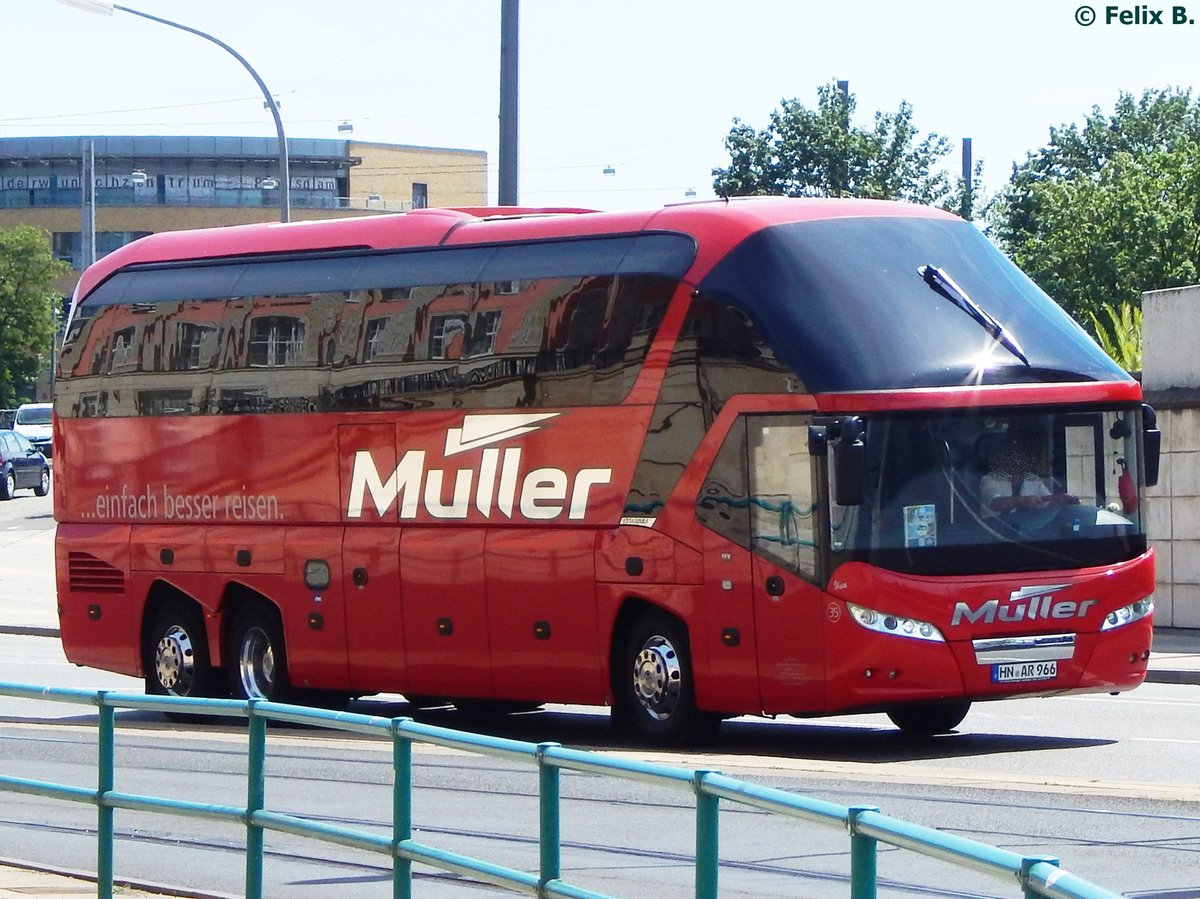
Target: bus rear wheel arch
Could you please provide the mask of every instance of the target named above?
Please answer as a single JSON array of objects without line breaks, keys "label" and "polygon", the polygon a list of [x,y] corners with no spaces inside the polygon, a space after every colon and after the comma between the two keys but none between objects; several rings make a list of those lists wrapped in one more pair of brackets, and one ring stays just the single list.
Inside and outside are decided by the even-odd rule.
[{"label": "bus rear wheel arch", "polygon": [[240,606],[233,615],[227,638],[225,657],[231,694],[237,699],[263,699],[281,702],[286,700],[290,691],[287,669],[287,659],[281,620],[275,607],[264,601],[252,600]]},{"label": "bus rear wheel arch", "polygon": [[147,694],[189,697],[204,697],[213,695],[214,677],[203,616],[197,604],[180,596],[167,598],[155,611],[144,637],[143,666]]},{"label": "bus rear wheel arch", "polygon": [[614,723],[651,742],[666,745],[678,745],[698,741],[713,735],[720,723],[720,716],[698,710],[695,701],[695,688],[687,628],[680,620],[660,610],[648,609],[635,616],[624,631],[614,666]]}]

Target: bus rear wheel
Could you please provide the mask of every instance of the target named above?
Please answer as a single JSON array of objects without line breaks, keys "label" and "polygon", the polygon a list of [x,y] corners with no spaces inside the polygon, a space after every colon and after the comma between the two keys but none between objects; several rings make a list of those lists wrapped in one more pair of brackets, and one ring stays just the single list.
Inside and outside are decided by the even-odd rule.
[{"label": "bus rear wheel", "polygon": [[615,721],[630,728],[637,735],[659,744],[678,745],[697,741],[713,735],[721,722],[718,716],[699,711],[696,707],[687,631],[679,621],[663,613],[648,613],[638,618],[627,634],[617,674]]},{"label": "bus rear wheel", "polygon": [[172,599],[163,605],[156,614],[147,637],[145,653],[145,681],[147,694],[187,697],[203,697],[211,695],[212,672],[203,617],[195,604],[178,599]]},{"label": "bus rear wheel", "polygon": [[258,699],[282,702],[286,701],[289,693],[286,653],[281,622],[275,610],[262,603],[255,602],[241,608],[236,614],[230,631],[227,655],[231,693],[237,699]]},{"label": "bus rear wheel", "polygon": [[970,709],[971,702],[948,703],[921,705],[895,709],[887,713],[892,722],[907,735],[922,737],[948,733],[960,724]]}]

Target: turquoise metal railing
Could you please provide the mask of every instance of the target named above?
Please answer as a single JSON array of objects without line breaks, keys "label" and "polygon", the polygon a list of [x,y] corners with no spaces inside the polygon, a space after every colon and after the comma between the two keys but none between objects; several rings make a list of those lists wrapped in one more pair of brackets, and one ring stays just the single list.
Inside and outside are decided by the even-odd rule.
[{"label": "turquoise metal railing", "polygon": [[[97,895],[111,899],[113,888],[113,812],[120,808],[244,823],[246,830],[245,892],[248,899],[262,899],[264,831],[279,831],[387,855],[393,860],[393,897],[412,897],[412,862],[468,876],[516,892],[543,897],[603,899],[603,895],[561,880],[559,775],[562,769],[688,790],[696,797],[695,895],[699,899],[718,897],[718,819],[721,800],[848,831],[850,840],[850,899],[874,899],[877,890],[876,861],[879,842],[1006,879],[1025,896],[1064,899],[1119,899],[1118,895],[1059,868],[1056,858],[1029,857],[884,815],[874,807],[847,807],[739,780],[711,771],[687,771],[666,766],[613,759],[551,743],[535,744],[461,732],[399,718],[388,718],[299,707],[271,702],[176,698],[0,683],[0,695],[97,706],[99,710],[97,790],[0,775],[0,790],[93,804],[98,810]],[[412,839],[412,743],[426,743],[514,761],[534,762],[539,775],[539,870],[537,875],[432,847]],[[267,810],[265,798],[265,767],[268,720],[387,737],[393,741],[393,833],[388,837]],[[114,790],[115,709],[139,709],[249,719],[247,806],[232,807],[128,793]]]}]

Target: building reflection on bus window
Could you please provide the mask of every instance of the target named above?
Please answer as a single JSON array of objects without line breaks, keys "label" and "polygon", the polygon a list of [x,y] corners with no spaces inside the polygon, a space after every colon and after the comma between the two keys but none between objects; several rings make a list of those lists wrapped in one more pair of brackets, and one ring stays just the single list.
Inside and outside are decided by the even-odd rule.
[{"label": "building reflection on bus window", "polygon": [[[104,307],[75,321],[59,362],[73,377],[59,403],[65,414],[116,415],[176,414],[180,403],[163,401],[159,391],[190,391],[189,414],[226,414],[259,411],[509,407],[620,403],[635,381],[677,282],[658,276],[601,276],[369,288],[296,296],[232,297]],[[102,392],[113,398],[105,406],[81,399]],[[108,341],[93,343],[92,334],[109,334]],[[81,364],[88,366],[92,377],[79,377]],[[168,386],[160,382],[164,372],[175,376]]]}]

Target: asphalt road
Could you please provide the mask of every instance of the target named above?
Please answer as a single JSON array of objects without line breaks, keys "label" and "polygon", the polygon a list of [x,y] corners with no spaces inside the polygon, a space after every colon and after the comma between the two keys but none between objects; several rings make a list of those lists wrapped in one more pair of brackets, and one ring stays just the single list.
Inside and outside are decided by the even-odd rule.
[{"label": "asphalt road", "polygon": [[19,490],[14,498],[0,503],[0,625],[10,632],[21,628],[31,632],[48,632],[57,628],[53,563],[53,541],[55,524],[52,512],[52,496],[36,497],[31,490]]},{"label": "asphalt road", "polygon": [[[490,725],[447,711],[420,714],[421,720],[535,743],[543,740],[686,768],[705,768],[846,805],[873,804],[894,815],[1023,853],[1056,855],[1071,872],[1132,896],[1180,899],[1200,893],[1200,789],[1193,774],[1200,738],[1192,724],[1200,713],[1200,688],[1151,684],[1129,694],[1015,701],[977,706],[960,734],[919,743],[904,739],[881,715],[808,722],[739,719],[726,725],[717,741],[691,752],[655,752],[620,742],[610,735],[603,712],[563,707]],[[690,895],[694,805],[691,796],[614,780],[568,775],[563,783],[563,867],[571,881],[618,896]],[[418,747],[414,816],[418,837],[432,846],[536,870],[536,773],[530,768],[433,747]],[[335,737],[292,728],[271,729],[267,807],[385,831],[390,814],[391,748],[358,736]],[[117,788],[233,805],[244,803],[245,731],[234,724],[180,725],[152,713],[119,713]],[[845,834],[728,806],[722,815],[722,896],[845,896],[848,843]],[[118,811],[118,871],[152,882],[180,884],[215,894],[241,894],[241,829],[202,821]],[[95,782],[95,715],[85,708],[3,699],[0,703],[0,754],[6,774],[85,785]],[[268,834],[267,895],[383,897],[390,894],[385,859],[287,836]],[[0,843],[9,857],[86,868],[94,850],[94,812],[85,807],[0,795]],[[880,857],[881,895],[995,896],[1016,894],[989,877],[922,862],[912,854],[887,849]],[[138,682],[69,666],[49,637],[0,636],[0,680],[32,678],[40,683],[139,690]],[[426,869],[420,871],[417,895],[481,895],[492,890]],[[411,712],[403,703],[362,702],[356,710],[388,716]]]}]

